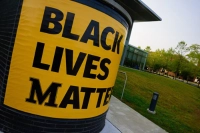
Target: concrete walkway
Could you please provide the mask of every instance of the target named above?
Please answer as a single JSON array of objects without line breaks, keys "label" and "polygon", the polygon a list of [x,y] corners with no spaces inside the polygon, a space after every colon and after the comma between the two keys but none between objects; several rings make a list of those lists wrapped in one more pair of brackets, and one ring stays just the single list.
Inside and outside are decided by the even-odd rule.
[{"label": "concrete walkway", "polygon": [[120,133],[122,132],[109,121],[106,119],[104,128],[103,129],[100,133]]},{"label": "concrete walkway", "polygon": [[113,126],[120,130],[123,133],[166,133],[166,131],[161,128],[146,118],[141,115],[125,104],[113,96],[111,98],[110,106],[109,110],[107,114],[107,120],[111,122]]}]

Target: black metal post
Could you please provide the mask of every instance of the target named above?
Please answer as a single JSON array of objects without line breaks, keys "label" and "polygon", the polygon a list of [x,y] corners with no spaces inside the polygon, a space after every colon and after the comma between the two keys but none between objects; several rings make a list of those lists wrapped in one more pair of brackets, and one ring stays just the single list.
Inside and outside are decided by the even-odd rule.
[{"label": "black metal post", "polygon": [[153,114],[157,113],[156,112],[155,110],[158,99],[159,95],[157,92],[154,92],[153,94],[149,108],[147,109],[148,111],[149,112]]}]

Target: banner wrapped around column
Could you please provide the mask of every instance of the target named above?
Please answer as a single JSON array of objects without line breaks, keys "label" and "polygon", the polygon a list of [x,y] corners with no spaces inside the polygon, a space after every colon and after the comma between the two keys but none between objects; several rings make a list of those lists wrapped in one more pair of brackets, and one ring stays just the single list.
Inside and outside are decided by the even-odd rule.
[{"label": "banner wrapped around column", "polygon": [[[1,31],[8,30],[0,34],[0,50],[1,54],[0,58],[1,66],[1,83],[0,94],[1,98],[0,107],[0,114],[2,119],[0,121],[0,130],[6,131],[33,132],[47,132],[51,131],[58,132],[99,132],[104,127],[106,112],[108,109],[112,90],[116,77],[126,38],[128,28],[128,24],[125,19],[112,8],[98,1],[90,1],[84,0],[80,1],[62,0],[18,0],[9,3],[8,1],[0,2],[0,16],[1,14],[0,27]],[[13,4],[12,8],[8,6]]]}]

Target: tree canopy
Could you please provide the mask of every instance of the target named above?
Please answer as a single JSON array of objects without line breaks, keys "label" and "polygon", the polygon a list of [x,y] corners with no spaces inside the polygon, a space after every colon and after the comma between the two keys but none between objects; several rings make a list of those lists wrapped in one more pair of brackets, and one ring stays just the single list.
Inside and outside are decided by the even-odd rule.
[{"label": "tree canopy", "polygon": [[174,49],[172,48],[167,49],[169,50],[160,49],[162,50],[158,49],[157,50],[153,52],[150,47],[151,46],[147,46],[145,49],[145,51],[149,52],[147,59],[146,66],[150,68],[150,70],[154,71],[158,71],[165,70],[169,72],[170,71],[175,73],[175,77],[181,76],[183,78],[188,80],[198,76],[200,77],[200,45],[198,44],[192,44],[191,46],[187,46],[187,43],[183,41],[180,41]]},{"label": "tree canopy", "polygon": [[151,50],[150,46],[148,46],[144,49],[146,52],[150,52]]}]

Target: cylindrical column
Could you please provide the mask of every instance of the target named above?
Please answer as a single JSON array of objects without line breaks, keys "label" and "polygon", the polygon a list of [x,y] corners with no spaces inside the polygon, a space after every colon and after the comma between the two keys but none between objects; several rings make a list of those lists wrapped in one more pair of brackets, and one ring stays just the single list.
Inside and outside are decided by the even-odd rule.
[{"label": "cylindrical column", "polygon": [[157,92],[154,92],[153,94],[149,108],[147,110],[151,113],[155,114],[157,112],[155,110],[158,99],[159,95]]},{"label": "cylindrical column", "polygon": [[101,131],[105,124],[105,119],[108,108],[112,90],[116,77],[127,34],[127,31],[130,24],[125,14],[119,13],[121,9],[115,9],[121,6],[116,4],[112,6],[113,1],[108,3],[97,0],[13,0],[1,0],[0,3],[0,94],[0,131],[15,133],[22,132],[26,133],[65,132],[88,132],[97,133]]}]

